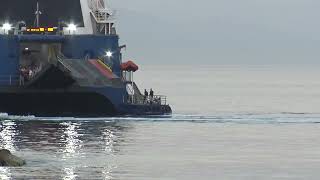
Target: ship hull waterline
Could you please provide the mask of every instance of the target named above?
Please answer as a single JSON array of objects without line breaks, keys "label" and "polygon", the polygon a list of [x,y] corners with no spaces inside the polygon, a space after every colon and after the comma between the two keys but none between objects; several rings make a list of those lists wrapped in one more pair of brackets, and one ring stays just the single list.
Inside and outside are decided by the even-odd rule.
[{"label": "ship hull waterline", "polygon": [[105,117],[128,116],[157,115],[171,115],[171,107],[166,105],[156,106],[150,111],[150,105],[124,105],[126,108],[121,108],[116,106],[106,97],[99,93],[82,89],[81,88],[69,90],[60,89],[52,90],[39,90],[35,89],[29,90],[25,90],[17,88],[10,88],[6,89],[0,89],[0,112],[10,115],[24,116],[49,117]]}]

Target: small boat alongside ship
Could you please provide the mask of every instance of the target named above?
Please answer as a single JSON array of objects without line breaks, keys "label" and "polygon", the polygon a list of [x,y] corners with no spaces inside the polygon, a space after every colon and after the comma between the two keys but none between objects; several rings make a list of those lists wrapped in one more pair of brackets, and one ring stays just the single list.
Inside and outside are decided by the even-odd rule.
[{"label": "small boat alongside ship", "polygon": [[116,30],[116,23],[113,11],[109,9],[105,0],[60,0],[48,1],[26,0],[4,0],[6,5],[0,7],[0,60],[0,112],[7,113],[11,115],[31,115],[44,117],[57,116],[90,117],[132,115],[164,115],[173,113],[168,103],[166,96],[146,96],[142,94],[133,79],[133,73],[140,68],[132,61],[122,62],[122,49],[127,46],[119,44],[119,36]]}]

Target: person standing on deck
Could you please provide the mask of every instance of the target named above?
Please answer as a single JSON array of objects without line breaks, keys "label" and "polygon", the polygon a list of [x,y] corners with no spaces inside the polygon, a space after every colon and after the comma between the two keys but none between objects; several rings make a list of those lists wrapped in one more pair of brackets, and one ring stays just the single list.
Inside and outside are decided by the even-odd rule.
[{"label": "person standing on deck", "polygon": [[154,94],[154,92],[151,87],[150,92],[150,102],[154,101],[153,100]]},{"label": "person standing on deck", "polygon": [[145,88],[144,93],[144,103],[146,103],[148,96],[148,92]]}]

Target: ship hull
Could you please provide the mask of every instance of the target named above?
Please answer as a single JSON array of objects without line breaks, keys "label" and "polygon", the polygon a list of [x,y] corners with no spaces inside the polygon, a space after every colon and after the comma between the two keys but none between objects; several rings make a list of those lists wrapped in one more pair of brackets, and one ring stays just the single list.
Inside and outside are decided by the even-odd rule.
[{"label": "ship hull", "polygon": [[29,91],[21,90],[14,90],[4,90],[0,91],[0,112],[4,112],[13,115],[31,115],[44,117],[53,116],[57,116],[61,117],[65,116],[80,117],[114,116],[118,114],[118,113],[114,105],[104,96],[94,92],[76,91],[50,90],[27,90]]},{"label": "ship hull", "polygon": [[10,115],[15,115],[26,116],[31,115],[39,117],[110,117],[127,115],[125,116],[148,115],[162,115],[171,114],[171,110],[170,106],[158,105],[150,106],[152,105],[124,105],[126,104],[117,105],[113,104],[109,98],[97,92],[81,88],[69,90],[60,89],[52,90],[46,90],[11,88],[0,90],[0,112],[6,113]]}]

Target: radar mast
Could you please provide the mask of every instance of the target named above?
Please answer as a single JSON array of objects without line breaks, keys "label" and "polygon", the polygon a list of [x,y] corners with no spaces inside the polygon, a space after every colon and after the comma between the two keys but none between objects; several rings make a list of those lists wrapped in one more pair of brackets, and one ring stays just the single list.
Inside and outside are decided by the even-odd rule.
[{"label": "radar mast", "polygon": [[36,27],[40,27],[40,15],[42,14],[39,8],[39,1],[37,0],[37,9],[35,13],[36,17],[35,22],[36,20],[35,25],[36,23]]}]

